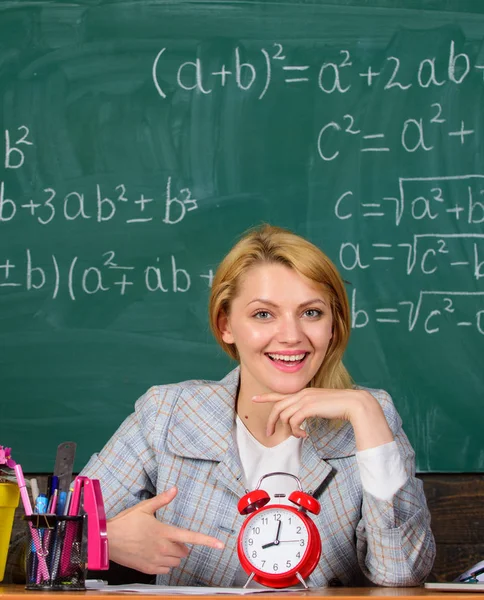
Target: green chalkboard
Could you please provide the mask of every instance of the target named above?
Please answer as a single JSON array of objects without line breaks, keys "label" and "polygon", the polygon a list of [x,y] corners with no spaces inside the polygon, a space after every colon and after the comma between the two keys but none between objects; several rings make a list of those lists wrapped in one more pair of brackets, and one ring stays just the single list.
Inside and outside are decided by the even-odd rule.
[{"label": "green chalkboard", "polygon": [[216,1],[89,1],[83,2],[5,1],[0,6],[0,443],[11,447],[26,472],[52,470],[56,445],[65,440],[78,441],[77,470],[102,446],[148,386],[195,378],[219,378],[232,367],[208,333],[206,309],[211,273],[237,237],[249,227],[264,221],[287,227],[313,240],[335,260],[347,282],[355,326],[345,361],[358,384],[384,388],[391,392],[416,451],[419,471],[484,472],[484,437],[482,433],[484,334],[484,4],[477,0],[232,2]]}]

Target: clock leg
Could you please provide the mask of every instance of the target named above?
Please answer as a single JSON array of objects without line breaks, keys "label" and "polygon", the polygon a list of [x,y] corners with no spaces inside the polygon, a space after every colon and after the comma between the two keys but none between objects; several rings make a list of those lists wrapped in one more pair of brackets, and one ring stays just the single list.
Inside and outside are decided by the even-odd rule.
[{"label": "clock leg", "polygon": [[301,576],[299,572],[296,572],[296,576],[298,579],[303,585],[306,590],[308,590],[309,589],[305,581],[302,576]]},{"label": "clock leg", "polygon": [[247,581],[243,587],[244,589],[247,588],[247,587],[253,578],[255,574],[255,572],[252,572],[249,577]]}]

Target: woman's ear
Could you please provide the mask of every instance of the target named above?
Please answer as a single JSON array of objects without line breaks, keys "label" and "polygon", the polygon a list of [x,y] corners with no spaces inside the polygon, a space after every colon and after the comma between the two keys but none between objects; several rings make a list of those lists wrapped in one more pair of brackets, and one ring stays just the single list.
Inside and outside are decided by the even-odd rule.
[{"label": "woman's ear", "polygon": [[230,322],[228,317],[225,313],[221,313],[217,320],[217,325],[222,337],[222,340],[227,344],[235,344],[234,339],[230,325]]}]

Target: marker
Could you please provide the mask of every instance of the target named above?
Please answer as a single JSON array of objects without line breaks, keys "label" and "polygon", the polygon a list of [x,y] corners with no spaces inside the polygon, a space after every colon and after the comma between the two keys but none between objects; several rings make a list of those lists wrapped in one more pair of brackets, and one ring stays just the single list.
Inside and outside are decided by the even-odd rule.
[{"label": "marker", "polygon": [[36,500],[34,512],[38,514],[43,514],[47,513],[48,507],[48,502],[49,502],[46,494],[40,493],[42,494],[39,494]]},{"label": "marker", "polygon": [[31,478],[30,481],[34,505],[39,494],[39,490],[38,483],[36,478]]},{"label": "marker", "polygon": [[26,487],[26,484],[21,466],[21,465],[17,463],[14,468],[15,473],[20,493],[24,508],[25,514],[29,517],[32,513],[32,509],[30,501]]},{"label": "marker", "polygon": [[[40,493],[37,497],[34,509],[34,513],[39,514],[44,514],[48,512],[48,498],[46,494]],[[31,579],[37,584],[41,583],[42,570],[37,567],[38,555],[38,551],[37,554],[32,557],[32,568]],[[48,540],[46,540],[43,529],[38,529],[37,532],[39,536],[39,539],[43,548],[48,547]],[[43,551],[43,556],[47,555]]]},{"label": "marker", "polygon": [[[32,522],[29,521],[29,526],[33,542],[38,556],[40,572],[45,581],[49,581],[49,572],[43,553],[38,531],[33,526]],[[15,473],[26,516],[32,516],[32,508],[26,486],[26,484],[21,465],[17,463],[14,468]]]}]

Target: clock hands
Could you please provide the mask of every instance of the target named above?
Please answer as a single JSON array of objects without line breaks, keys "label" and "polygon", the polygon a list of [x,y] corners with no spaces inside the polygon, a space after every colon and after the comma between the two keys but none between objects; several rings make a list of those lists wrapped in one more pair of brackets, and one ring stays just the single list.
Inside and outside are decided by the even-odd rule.
[{"label": "clock hands", "polygon": [[262,544],[262,549],[264,549],[275,545],[279,545],[281,543],[293,543],[297,542],[299,543],[302,541],[299,539],[295,540],[280,540],[263,545]]},{"label": "clock hands", "polygon": [[282,522],[283,521],[279,521],[278,524],[275,540],[274,541],[267,544],[262,545],[262,549],[265,549],[279,544],[280,543],[279,538]]},{"label": "clock hands", "polygon": [[278,526],[276,534],[275,542],[279,543],[279,538],[282,522],[283,521],[279,521],[278,524]]},{"label": "clock hands", "polygon": [[260,548],[265,549],[279,544],[279,541],[275,542],[271,542],[267,544],[261,546],[263,547]]}]

